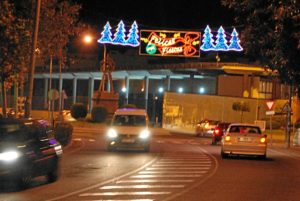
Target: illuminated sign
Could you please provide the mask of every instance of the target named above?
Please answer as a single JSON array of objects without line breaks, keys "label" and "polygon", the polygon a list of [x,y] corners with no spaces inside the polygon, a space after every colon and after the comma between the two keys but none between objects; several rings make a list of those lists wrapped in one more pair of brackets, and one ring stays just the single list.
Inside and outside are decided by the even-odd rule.
[{"label": "illuminated sign", "polygon": [[202,42],[202,44],[200,48],[202,51],[242,51],[243,49],[240,44],[240,41],[238,37],[238,34],[235,28],[233,30],[230,36],[231,36],[230,40],[228,42],[227,38],[229,38],[222,26],[218,29],[216,36],[215,35],[216,39],[214,39],[214,35],[210,32],[212,32],[209,26],[207,25],[204,31]]},{"label": "illuminated sign", "polygon": [[135,47],[139,46],[140,42],[139,44],[138,26],[136,22],[137,21],[134,21],[126,37],[126,32],[125,25],[122,20],[121,20],[118,25],[114,34],[114,35],[112,34],[111,29],[110,23],[108,21],[104,27],[103,31],[101,33],[101,37],[98,41],[98,43],[105,44],[109,44],[118,45]]},{"label": "illuminated sign", "polygon": [[194,32],[172,31],[148,30],[141,30],[140,35],[140,55],[164,56],[171,56],[194,57],[200,57],[200,52],[199,50],[200,46],[200,32]]}]

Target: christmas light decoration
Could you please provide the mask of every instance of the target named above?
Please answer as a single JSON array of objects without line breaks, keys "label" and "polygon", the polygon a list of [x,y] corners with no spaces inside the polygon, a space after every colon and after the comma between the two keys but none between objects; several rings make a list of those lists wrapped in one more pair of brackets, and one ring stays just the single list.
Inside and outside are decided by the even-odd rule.
[{"label": "christmas light decoration", "polygon": [[240,41],[238,37],[238,34],[235,28],[234,28],[231,34],[231,37],[230,44],[228,48],[229,50],[238,51],[242,51],[243,49],[240,45]]},{"label": "christmas light decoration", "polygon": [[110,30],[111,30],[111,26],[110,25],[108,21],[104,27],[104,29],[101,33],[101,37],[102,36],[97,42],[102,44],[111,43],[112,43],[112,37],[111,39],[112,34]]},{"label": "christmas light decoration", "polygon": [[118,25],[116,31],[114,35],[114,39],[112,41],[113,44],[120,45],[126,45],[125,34],[126,31],[124,26],[125,26],[122,20],[121,20]]},{"label": "christmas light decoration", "polygon": [[238,34],[235,28],[233,30],[231,34],[230,44],[228,46],[227,36],[225,31],[222,26],[219,28],[216,36],[216,40],[214,40],[214,35],[212,34],[212,30],[210,29],[208,25],[207,25],[204,31],[203,38],[202,43],[203,41],[203,43],[200,48],[203,51],[242,51],[243,49],[240,44],[240,41],[238,37]]},{"label": "christmas light decoration", "polygon": [[218,29],[218,33],[216,37],[217,38],[216,41],[215,51],[228,51],[228,47],[226,37],[225,31],[222,26]]},{"label": "christmas light decoration", "polygon": [[137,24],[135,20],[131,26],[131,28],[127,36],[127,41],[126,38],[126,32],[125,25],[122,20],[121,20],[118,25],[114,34],[114,35],[113,39],[112,37],[111,27],[108,21],[104,27],[104,29],[101,33],[101,37],[98,41],[98,43],[105,44],[120,45],[125,46],[129,46],[136,47],[140,45],[138,32],[139,32]]},{"label": "christmas light decoration", "polygon": [[203,38],[202,42],[203,42],[202,46],[200,48],[201,50],[206,51],[215,50],[215,45],[212,43],[214,43],[213,34],[212,35],[211,30],[209,26],[207,25],[204,31]]},{"label": "christmas light decoration", "polygon": [[140,45],[140,42],[138,41],[139,37],[138,32],[138,26],[135,20],[132,25],[130,30],[129,31],[128,38],[126,42],[127,45],[134,47],[136,47]]}]

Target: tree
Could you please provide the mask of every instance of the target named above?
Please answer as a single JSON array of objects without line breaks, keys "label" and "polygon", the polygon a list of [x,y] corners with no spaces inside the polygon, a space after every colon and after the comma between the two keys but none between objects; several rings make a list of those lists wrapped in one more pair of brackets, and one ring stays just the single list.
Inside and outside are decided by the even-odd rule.
[{"label": "tree", "polygon": [[7,103],[6,96],[6,90],[11,87],[14,82],[22,83],[24,80],[24,75],[27,70],[27,66],[29,62],[29,58],[27,52],[29,51],[30,37],[30,32],[28,29],[29,21],[24,19],[19,13],[18,17],[14,4],[11,4],[8,0],[4,0],[0,2],[0,39],[0,77],[2,100],[2,110],[3,116],[6,116]]},{"label": "tree", "polygon": [[[79,13],[81,6],[73,3],[67,0],[43,0],[41,6],[41,11],[39,31],[38,45],[41,55],[46,60],[50,59],[50,66],[52,62],[52,58],[56,58],[59,62],[59,66],[60,74],[61,76],[61,70],[64,65],[65,60],[67,51],[67,45],[70,41],[71,37],[78,33],[78,29],[77,25]],[[28,105],[26,113],[30,117],[31,104],[32,104],[30,98]],[[33,91],[33,86],[29,90],[29,97],[32,97]],[[59,107],[61,110],[61,95],[60,98],[59,103]]]},{"label": "tree", "polygon": [[299,9],[300,5],[299,1],[295,0],[286,1],[268,0],[221,0],[222,4],[233,10],[237,13],[236,22],[244,27],[243,29],[241,38],[246,55],[253,61],[258,61],[262,64],[274,69],[278,70],[282,81],[291,85],[295,85],[298,89],[300,86],[300,70],[299,66],[300,62],[300,13]]},{"label": "tree", "polygon": [[250,111],[250,107],[248,102],[241,101],[239,102],[234,102],[232,106],[232,109],[235,111],[240,111],[241,113],[241,122],[243,122],[243,114],[244,112],[248,112]]}]

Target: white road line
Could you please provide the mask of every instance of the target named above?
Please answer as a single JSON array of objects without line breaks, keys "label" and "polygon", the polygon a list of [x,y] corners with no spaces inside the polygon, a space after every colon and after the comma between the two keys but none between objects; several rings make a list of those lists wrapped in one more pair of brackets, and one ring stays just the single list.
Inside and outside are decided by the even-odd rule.
[{"label": "white road line", "polygon": [[152,167],[196,167],[205,166],[209,166],[212,164],[210,163],[203,163],[199,164],[153,164]]},{"label": "white road line", "polygon": [[205,161],[165,161],[157,162],[157,164],[198,164],[207,163],[211,163],[211,161],[209,160]]},{"label": "white road line", "polygon": [[79,195],[80,197],[91,196],[110,196],[127,195],[164,195],[172,193],[170,192],[155,192],[145,191],[142,191],[138,192],[111,192],[95,193],[84,193]]},{"label": "white road line", "polygon": [[192,174],[188,175],[134,175],[129,178],[157,178],[166,177],[170,178],[175,177],[175,178],[184,177],[200,177],[204,175],[198,174]]},{"label": "white road line", "polygon": [[198,167],[200,166],[194,167],[154,167],[146,168],[146,170],[199,170],[210,169],[210,166],[206,166],[208,165],[204,166]]},{"label": "white road line", "polygon": [[207,172],[208,171],[194,171],[188,170],[190,171],[142,171],[138,173],[141,174],[192,174],[190,173],[199,174],[203,174]]},{"label": "white road line", "polygon": [[184,185],[127,185],[123,186],[125,185],[120,186],[116,185],[113,185],[109,186],[104,186],[98,189],[104,190],[119,189],[142,189],[159,188],[183,188],[186,186]]},{"label": "white road line", "polygon": [[128,200],[129,199],[124,200],[126,199],[118,200],[113,199],[115,200],[108,199],[110,200],[102,199],[100,200],[81,200],[84,201],[155,201],[152,199],[130,199]]},{"label": "white road line", "polygon": [[131,180],[121,180],[116,182],[116,184],[129,183],[170,183],[168,182],[175,183],[187,183],[195,181],[191,179],[165,179],[167,180],[161,179],[133,179]]}]

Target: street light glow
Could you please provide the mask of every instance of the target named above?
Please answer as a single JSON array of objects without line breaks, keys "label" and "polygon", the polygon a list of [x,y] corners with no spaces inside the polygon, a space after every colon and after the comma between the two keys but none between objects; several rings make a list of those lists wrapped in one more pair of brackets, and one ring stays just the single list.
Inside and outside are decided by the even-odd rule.
[{"label": "street light glow", "polygon": [[159,87],[158,91],[160,92],[158,93],[163,93],[164,89],[163,87]]},{"label": "street light glow", "polygon": [[90,35],[86,35],[84,38],[84,42],[87,43],[91,43],[92,41],[92,37]]},{"label": "street light glow", "polygon": [[205,88],[204,87],[200,87],[199,89],[199,93],[203,94],[204,92],[205,94]]},{"label": "street light glow", "polygon": [[122,87],[121,91],[125,93],[126,91],[126,87]]},{"label": "street light glow", "polygon": [[181,87],[179,87],[178,90],[179,93],[183,93],[183,88]]}]

